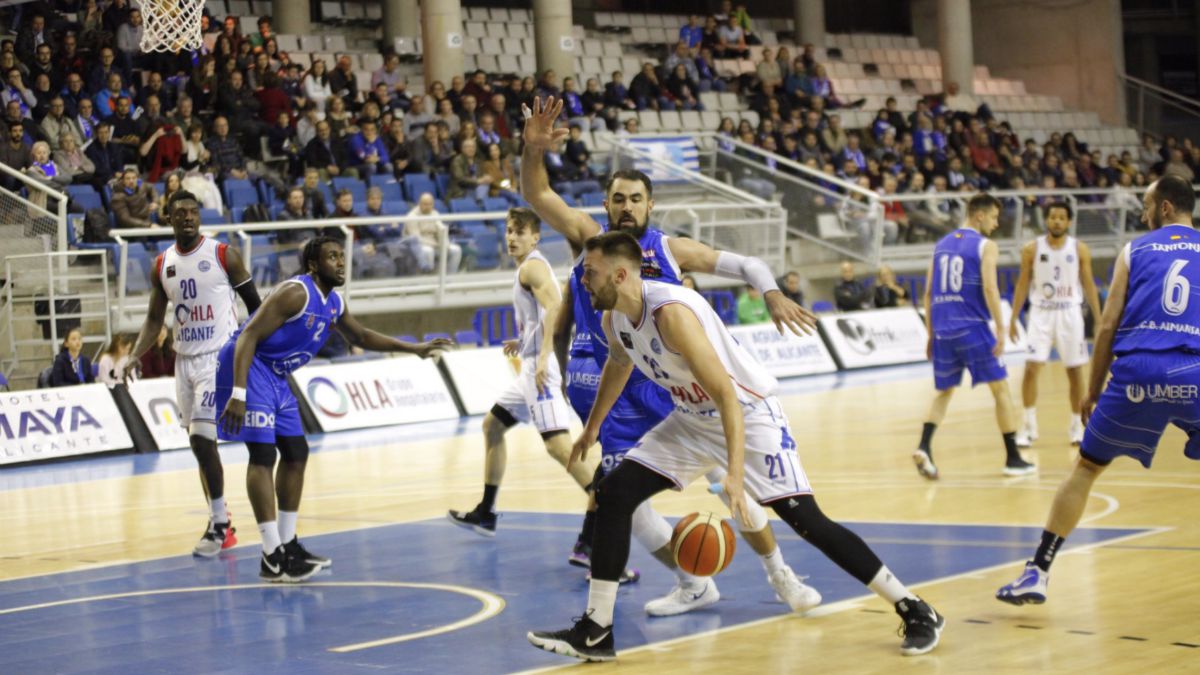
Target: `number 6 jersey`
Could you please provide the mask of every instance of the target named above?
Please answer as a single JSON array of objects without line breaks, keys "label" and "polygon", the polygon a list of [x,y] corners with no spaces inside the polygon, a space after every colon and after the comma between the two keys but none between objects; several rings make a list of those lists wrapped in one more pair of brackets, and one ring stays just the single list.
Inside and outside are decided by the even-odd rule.
[{"label": "number 6 jersey", "polygon": [[1181,225],[1168,225],[1144,235],[1126,245],[1122,253],[1129,271],[1129,280],[1123,316],[1115,336],[1113,351],[1118,356],[1133,352],[1182,350],[1200,354],[1200,237],[1193,227]]},{"label": "number 6 jersey", "polygon": [[174,349],[179,355],[191,356],[218,351],[237,328],[237,319],[234,292],[228,276],[226,261],[227,245],[201,236],[199,243],[190,251],[180,252],[177,243],[161,253],[155,260],[155,274],[174,309]]},{"label": "number 6 jersey", "polygon": [[981,268],[983,249],[988,240],[979,232],[969,228],[961,228],[945,236],[937,243],[934,254],[931,284],[931,325],[935,336],[953,336],[973,327],[986,324],[992,319],[984,297]]}]

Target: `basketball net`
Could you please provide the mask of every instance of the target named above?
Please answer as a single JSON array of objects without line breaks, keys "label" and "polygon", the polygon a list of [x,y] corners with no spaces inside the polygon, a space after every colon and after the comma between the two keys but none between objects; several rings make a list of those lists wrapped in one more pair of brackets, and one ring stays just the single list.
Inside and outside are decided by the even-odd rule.
[{"label": "basketball net", "polygon": [[140,4],[144,18],[144,29],[139,45],[143,52],[167,52],[174,53],[199,49],[202,45],[201,20],[205,0],[145,0]]}]

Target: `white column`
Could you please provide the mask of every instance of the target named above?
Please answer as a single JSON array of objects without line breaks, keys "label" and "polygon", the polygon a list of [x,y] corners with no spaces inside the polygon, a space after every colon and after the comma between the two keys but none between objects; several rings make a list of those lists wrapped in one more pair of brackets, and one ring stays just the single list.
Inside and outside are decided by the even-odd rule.
[{"label": "white column", "polygon": [[533,0],[533,7],[535,47],[538,75],[547,70],[554,70],[560,85],[565,76],[576,76],[574,56],[577,50],[576,41],[572,34],[572,8],[570,0]]},{"label": "white column", "polygon": [[435,81],[442,81],[448,90],[452,76],[464,74],[463,27],[460,0],[425,0],[421,5],[424,74],[427,88]]},{"label": "white column", "polygon": [[970,0],[938,0],[937,6],[938,10],[937,18],[940,56],[942,69],[943,91],[951,83],[956,83],[960,94],[973,94],[974,63]]},{"label": "white column", "polygon": [[420,33],[420,13],[417,0],[383,0],[382,25],[384,44],[387,48],[392,46],[396,37],[416,38]]},{"label": "white column", "polygon": [[[275,33],[294,35],[304,35],[311,33],[311,27],[308,2],[301,3],[294,0],[272,0],[272,27]],[[222,16],[213,20],[222,20]]]},{"label": "white column", "polygon": [[812,44],[819,48],[824,47],[826,29],[824,0],[793,0],[794,29],[797,41],[801,44]]}]

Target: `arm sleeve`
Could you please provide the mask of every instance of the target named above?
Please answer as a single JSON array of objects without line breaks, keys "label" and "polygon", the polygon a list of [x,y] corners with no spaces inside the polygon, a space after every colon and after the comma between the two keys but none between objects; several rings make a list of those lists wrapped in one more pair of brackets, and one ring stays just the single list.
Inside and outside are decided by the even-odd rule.
[{"label": "arm sleeve", "polygon": [[715,271],[717,275],[727,278],[743,280],[765,295],[769,291],[778,290],[778,285],[772,274],[770,267],[763,261],[755,257],[743,256],[726,251],[720,251],[717,256]]}]

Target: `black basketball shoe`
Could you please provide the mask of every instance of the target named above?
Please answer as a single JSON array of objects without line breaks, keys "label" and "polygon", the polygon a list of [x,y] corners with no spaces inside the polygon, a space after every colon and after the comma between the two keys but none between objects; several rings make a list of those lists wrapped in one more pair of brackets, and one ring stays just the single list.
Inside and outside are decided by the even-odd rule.
[{"label": "black basketball shoe", "polygon": [[270,582],[281,583],[298,583],[306,580],[318,572],[321,568],[317,565],[287,553],[285,547],[281,545],[269,555],[263,552],[260,561],[260,578]]},{"label": "black basketball shoe", "polygon": [[591,619],[589,614],[579,617],[571,628],[558,631],[537,631],[526,634],[529,642],[540,649],[590,662],[613,661],[616,657],[611,626],[601,627]]},{"label": "black basketball shoe", "polygon": [[468,512],[462,512],[454,510],[448,510],[448,517],[450,521],[463,528],[470,529],[483,536],[495,537],[497,514],[489,511],[482,511],[478,506]]},{"label": "black basketball shoe", "polygon": [[901,646],[902,655],[913,656],[927,653],[937,646],[945,619],[921,599],[903,599],[896,603],[894,608],[904,621],[898,632],[904,639]]},{"label": "black basketball shoe", "polygon": [[284,544],[284,548],[288,555],[296,557],[309,563],[317,565],[321,569],[329,569],[332,563],[331,559],[311,553],[298,541],[298,537],[294,537],[291,541]]}]

